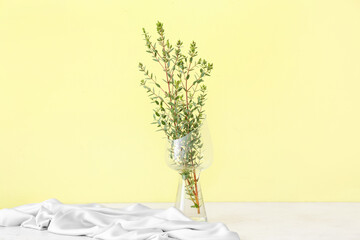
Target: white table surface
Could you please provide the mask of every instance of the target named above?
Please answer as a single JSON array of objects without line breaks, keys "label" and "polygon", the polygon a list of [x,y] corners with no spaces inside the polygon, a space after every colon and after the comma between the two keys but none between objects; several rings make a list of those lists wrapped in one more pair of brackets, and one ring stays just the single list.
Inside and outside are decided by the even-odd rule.
[{"label": "white table surface", "polygon": [[[210,222],[224,222],[229,228],[229,229],[238,233],[241,240],[360,240],[360,203],[206,203],[206,211]],[[21,228],[4,228],[0,227],[0,240],[84,240],[90,238],[62,236],[44,232]],[[153,208],[166,208],[173,205],[169,203],[145,203],[143,204]],[[105,206],[119,208],[127,206],[130,204],[104,204]]]}]

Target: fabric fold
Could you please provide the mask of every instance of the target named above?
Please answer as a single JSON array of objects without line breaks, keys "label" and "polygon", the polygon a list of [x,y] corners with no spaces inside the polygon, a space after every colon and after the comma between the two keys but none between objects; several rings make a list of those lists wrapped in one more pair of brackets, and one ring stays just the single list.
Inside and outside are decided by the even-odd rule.
[{"label": "fabric fold", "polygon": [[98,204],[83,204],[79,205],[63,204],[55,199],[50,199],[41,203],[24,205],[10,209],[0,209],[0,227],[12,227],[16,226],[51,232],[51,233],[74,236],[85,236],[103,240],[168,240],[172,239],[185,240],[239,240],[237,233],[229,231],[227,227],[221,223],[217,223],[195,222],[183,215],[180,211],[173,207],[166,209],[152,209],[140,204],[134,204],[125,208],[108,208]]}]

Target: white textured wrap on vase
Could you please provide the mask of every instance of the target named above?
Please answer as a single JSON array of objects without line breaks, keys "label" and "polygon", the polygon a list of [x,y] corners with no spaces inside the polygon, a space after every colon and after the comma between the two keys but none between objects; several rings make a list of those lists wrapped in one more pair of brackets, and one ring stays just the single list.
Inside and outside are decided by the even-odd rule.
[{"label": "white textured wrap on vase", "polygon": [[105,207],[99,204],[89,204],[77,205],[63,204],[55,199],[50,199],[41,203],[29,204],[9,209],[0,209],[0,227],[14,227],[16,226],[41,230],[45,230],[51,233],[74,236],[85,236],[105,240],[168,240],[172,239],[185,240],[239,240],[237,233],[232,232],[222,223],[195,222],[186,217],[174,207],[166,209],[152,209],[140,204],[135,204],[125,208],[118,209]]}]

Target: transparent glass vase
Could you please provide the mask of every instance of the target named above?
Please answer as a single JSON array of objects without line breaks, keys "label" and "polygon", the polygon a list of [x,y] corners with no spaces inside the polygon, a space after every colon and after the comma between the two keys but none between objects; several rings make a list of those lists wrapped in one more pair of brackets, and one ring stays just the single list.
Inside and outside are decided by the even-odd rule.
[{"label": "transparent glass vase", "polygon": [[207,221],[207,217],[200,182],[200,175],[201,171],[207,168],[211,165],[213,159],[212,148],[212,144],[210,134],[206,120],[203,120],[202,124],[196,129],[190,132],[185,136],[181,138],[173,140],[168,138],[167,145],[167,153],[166,161],[169,167],[177,171],[180,175],[175,207],[182,211],[186,216],[196,221]]}]

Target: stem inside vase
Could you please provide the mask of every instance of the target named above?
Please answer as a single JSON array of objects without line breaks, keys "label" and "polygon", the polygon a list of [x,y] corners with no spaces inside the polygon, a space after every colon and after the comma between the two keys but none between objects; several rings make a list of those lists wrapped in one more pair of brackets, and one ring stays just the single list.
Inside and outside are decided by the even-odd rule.
[{"label": "stem inside vase", "polygon": [[198,209],[197,210],[197,213],[200,214],[200,209],[201,205],[200,201],[198,185],[199,178],[198,178],[196,173],[196,169],[191,169],[189,170],[183,170],[182,173],[180,173],[185,182],[186,193],[188,198],[192,201],[193,205],[190,207]]}]

